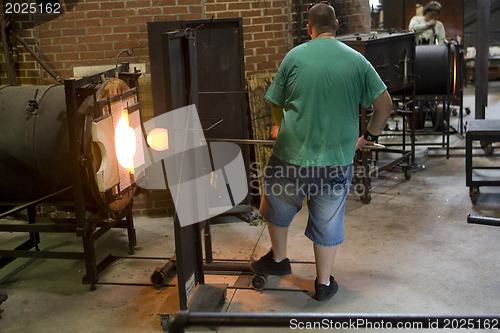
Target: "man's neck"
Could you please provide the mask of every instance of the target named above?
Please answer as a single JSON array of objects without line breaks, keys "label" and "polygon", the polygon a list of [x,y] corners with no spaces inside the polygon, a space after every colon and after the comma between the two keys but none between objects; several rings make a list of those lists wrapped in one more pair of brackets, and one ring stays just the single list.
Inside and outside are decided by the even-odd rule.
[{"label": "man's neck", "polygon": [[333,33],[329,32],[322,32],[324,33],[320,33],[316,35],[314,39],[323,38],[335,38],[335,35]]}]

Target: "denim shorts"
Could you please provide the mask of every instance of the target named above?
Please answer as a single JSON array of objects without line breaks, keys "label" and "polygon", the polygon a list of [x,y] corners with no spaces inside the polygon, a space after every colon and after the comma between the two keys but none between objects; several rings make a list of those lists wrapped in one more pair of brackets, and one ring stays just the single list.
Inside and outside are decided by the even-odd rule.
[{"label": "denim shorts", "polygon": [[260,208],[260,214],[270,223],[279,227],[288,227],[296,214],[302,207],[303,201],[306,197],[309,214],[305,235],[314,242],[323,246],[337,246],[345,241],[344,224],[345,201],[349,191],[353,173],[353,164],[346,166],[297,166],[283,161],[272,154],[264,171],[264,188]]}]

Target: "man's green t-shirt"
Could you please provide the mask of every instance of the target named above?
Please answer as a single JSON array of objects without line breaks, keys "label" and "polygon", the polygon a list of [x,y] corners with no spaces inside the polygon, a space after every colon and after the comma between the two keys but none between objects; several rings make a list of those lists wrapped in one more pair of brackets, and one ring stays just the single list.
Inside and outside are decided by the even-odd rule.
[{"label": "man's green t-shirt", "polygon": [[273,152],[277,157],[289,163],[302,166],[344,166],[353,163],[356,142],[359,137],[359,104],[368,107],[387,88],[373,67],[365,57],[345,44],[333,38],[318,38],[297,46],[286,55],[265,97],[268,101],[283,107],[284,115],[274,147]]}]

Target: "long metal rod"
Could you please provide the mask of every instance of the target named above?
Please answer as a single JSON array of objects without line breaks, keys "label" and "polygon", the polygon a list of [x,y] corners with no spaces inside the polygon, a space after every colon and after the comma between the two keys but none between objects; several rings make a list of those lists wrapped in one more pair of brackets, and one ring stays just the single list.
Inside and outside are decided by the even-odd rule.
[{"label": "long metal rod", "polygon": [[0,29],[2,41],[2,45],[4,53],[4,57],[7,75],[9,80],[9,84],[12,86],[18,85],[17,75],[13,63],[12,63],[8,47],[7,34],[7,27],[4,20],[7,16],[0,12]]},{"label": "long metal rod", "polygon": [[467,223],[487,225],[500,227],[500,219],[498,218],[492,218],[476,216],[472,216],[469,214],[467,218]]},{"label": "long metal rod", "polygon": [[73,187],[70,186],[58,191],[44,197],[38,199],[18,206],[13,208],[8,211],[1,214],[0,215],[0,219],[7,216],[15,213],[28,208],[29,207],[37,204],[41,202],[46,201],[51,198],[56,196],[69,190]]},{"label": "long metal rod", "polygon": [[498,325],[500,318],[499,314],[487,315],[433,315],[411,314],[365,314],[343,313],[270,313],[223,313],[193,312],[185,311],[174,315],[168,322],[167,328],[168,332],[175,333],[183,332],[186,327],[287,327],[291,329],[303,329],[308,327],[327,330],[368,329],[445,329],[460,327],[467,327],[467,329],[491,329],[492,325]]},{"label": "long metal rod", "polygon": [[23,38],[16,34],[16,38],[26,49],[41,66],[46,70],[48,74],[52,77],[58,82],[62,84],[64,83],[64,78],[54,73],[54,72],[46,63],[46,62],[41,59],[32,49],[26,42]]},{"label": "long metal rod", "polygon": [[260,144],[265,145],[274,145],[275,141],[273,140],[262,140],[242,139],[236,139],[216,138],[206,138],[207,143],[208,142],[228,142],[238,144],[245,144],[256,145]]}]

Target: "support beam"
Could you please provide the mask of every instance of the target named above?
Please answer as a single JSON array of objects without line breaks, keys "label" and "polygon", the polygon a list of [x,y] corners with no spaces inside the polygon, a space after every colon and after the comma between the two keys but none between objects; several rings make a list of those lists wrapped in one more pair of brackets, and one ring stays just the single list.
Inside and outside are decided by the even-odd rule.
[{"label": "support beam", "polygon": [[487,105],[488,89],[488,69],[489,47],[490,9],[491,11],[491,0],[477,0],[477,29],[476,50],[475,73],[475,119],[485,119],[485,109]]}]

